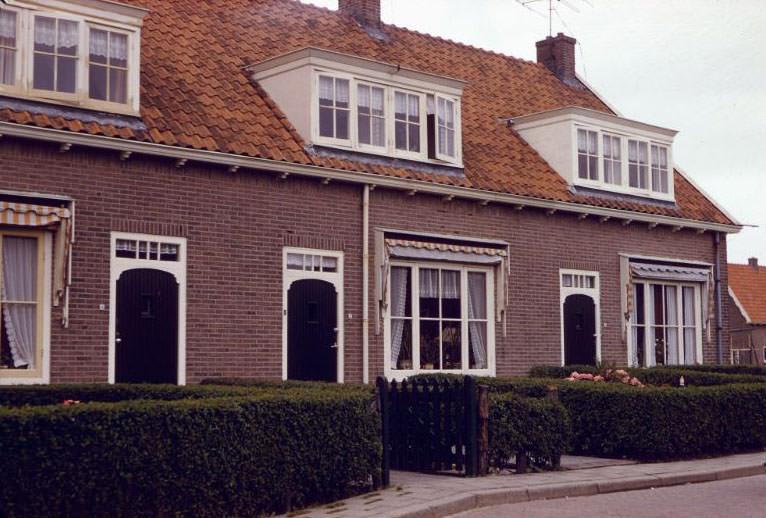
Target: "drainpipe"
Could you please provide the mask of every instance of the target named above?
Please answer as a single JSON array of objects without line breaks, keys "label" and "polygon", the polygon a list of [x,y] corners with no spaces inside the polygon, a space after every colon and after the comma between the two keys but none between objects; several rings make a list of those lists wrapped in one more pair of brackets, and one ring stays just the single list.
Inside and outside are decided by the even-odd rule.
[{"label": "drainpipe", "polygon": [[369,184],[365,184],[363,190],[363,232],[362,255],[362,292],[363,296],[362,305],[362,347],[363,375],[363,384],[369,384],[369,198],[370,188]]},{"label": "drainpipe", "polygon": [[716,310],[716,335],[717,357],[717,364],[723,364],[722,321],[721,294],[720,253],[720,233],[715,231],[714,236],[715,270],[714,275]]}]

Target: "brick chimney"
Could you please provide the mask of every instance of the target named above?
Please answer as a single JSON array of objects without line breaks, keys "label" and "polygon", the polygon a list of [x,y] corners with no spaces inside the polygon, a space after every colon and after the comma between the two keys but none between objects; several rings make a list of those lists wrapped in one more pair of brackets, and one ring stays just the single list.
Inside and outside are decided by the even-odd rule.
[{"label": "brick chimney", "polygon": [[375,28],[379,27],[381,23],[380,10],[380,0],[338,0],[338,11],[353,18],[363,27],[368,27]]},{"label": "brick chimney", "polygon": [[536,42],[537,54],[537,62],[544,65],[552,72],[563,82],[569,86],[583,87],[576,77],[575,72],[575,49],[576,39],[565,35],[559,32],[555,37],[548,36],[543,40]]},{"label": "brick chimney", "polygon": [[750,267],[757,271],[758,269],[758,260],[756,257],[752,257],[748,259],[748,263]]}]

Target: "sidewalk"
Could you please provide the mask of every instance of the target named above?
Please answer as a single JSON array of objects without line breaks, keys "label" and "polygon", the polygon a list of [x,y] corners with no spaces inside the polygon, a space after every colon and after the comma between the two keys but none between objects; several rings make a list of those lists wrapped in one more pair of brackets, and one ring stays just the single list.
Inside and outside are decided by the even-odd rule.
[{"label": "sidewalk", "polygon": [[299,516],[303,518],[438,518],[479,507],[544,499],[582,496],[727,479],[762,474],[766,474],[766,453],[752,453],[709,459],[663,463],[616,465],[583,469],[518,475],[506,474],[475,478],[466,478],[405,472],[392,472],[390,488],[326,505],[293,512],[283,516]]}]

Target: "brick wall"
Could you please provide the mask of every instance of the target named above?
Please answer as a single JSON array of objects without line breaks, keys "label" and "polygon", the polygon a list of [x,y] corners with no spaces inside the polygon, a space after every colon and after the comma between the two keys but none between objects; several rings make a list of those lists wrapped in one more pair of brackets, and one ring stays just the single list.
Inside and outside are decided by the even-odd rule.
[{"label": "brick wall", "polygon": [[[361,323],[361,186],[290,177],[281,181],[274,174],[243,170],[231,174],[224,168],[191,163],[176,169],[172,161],[136,155],[120,162],[119,153],[75,148],[63,155],[55,145],[5,138],[0,141],[0,189],[64,195],[77,200],[77,232],[74,246],[69,330],[59,327],[60,309],[54,308],[52,318],[51,382],[103,382],[107,380],[109,314],[98,307],[109,302],[109,239],[111,231],[181,234],[188,239],[187,284],[187,381],[192,383],[209,376],[257,376],[277,379],[282,375],[282,247],[289,246],[343,250],[344,259],[345,380],[362,380]],[[515,210],[491,204],[485,207],[466,201],[445,202],[437,197],[378,188],[371,193],[370,228],[390,228],[505,240],[511,244],[508,320],[497,327],[496,354],[498,375],[524,374],[532,364],[560,362],[559,268],[579,268],[601,272],[602,356],[624,364],[627,347],[622,343],[618,252],[633,253],[714,262],[712,235],[634,224],[629,226],[557,213],[551,216],[534,209]],[[371,380],[383,370],[383,337],[374,333],[375,306],[371,256],[370,302]],[[715,359],[715,333],[703,345],[706,363]],[[724,307],[724,331],[728,337],[728,314]],[[725,241],[721,251],[721,263],[726,266]]]}]

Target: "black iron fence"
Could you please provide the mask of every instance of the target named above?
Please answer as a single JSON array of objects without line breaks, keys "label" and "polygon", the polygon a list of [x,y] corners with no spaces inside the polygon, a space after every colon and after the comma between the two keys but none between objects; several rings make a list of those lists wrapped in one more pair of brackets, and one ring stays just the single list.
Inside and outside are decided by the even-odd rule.
[{"label": "black iron fence", "polygon": [[395,382],[389,382],[383,378],[377,379],[382,421],[383,457],[383,484],[388,486],[388,469],[439,472],[457,472],[469,476],[478,476],[487,472],[487,400],[486,387],[477,387],[475,380],[468,375],[463,382],[429,379]]}]

